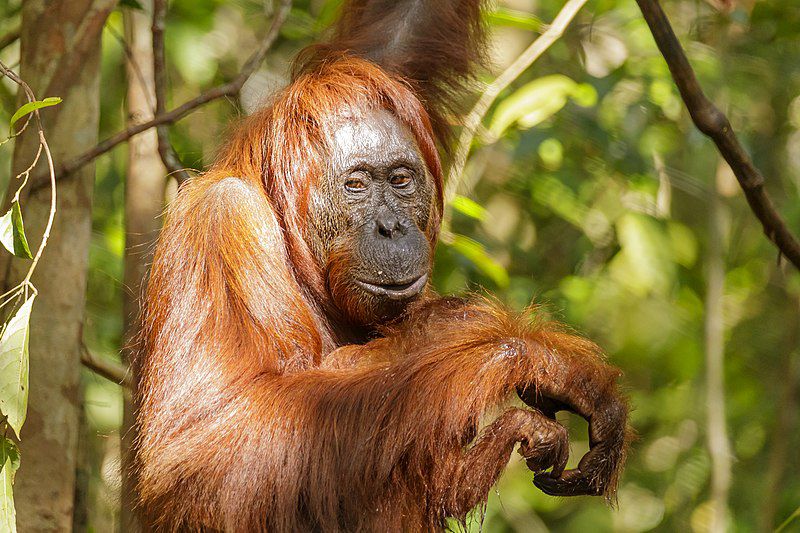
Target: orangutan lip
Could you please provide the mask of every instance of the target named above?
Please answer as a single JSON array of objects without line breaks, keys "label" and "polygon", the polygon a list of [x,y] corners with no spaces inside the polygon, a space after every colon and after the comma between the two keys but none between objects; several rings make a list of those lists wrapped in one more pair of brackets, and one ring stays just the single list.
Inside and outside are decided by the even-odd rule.
[{"label": "orangutan lip", "polygon": [[418,294],[424,287],[428,279],[428,274],[424,274],[419,277],[408,282],[396,284],[375,284],[370,282],[359,280],[355,280],[357,285],[369,292],[376,295],[386,297],[393,300],[400,300],[409,298]]}]

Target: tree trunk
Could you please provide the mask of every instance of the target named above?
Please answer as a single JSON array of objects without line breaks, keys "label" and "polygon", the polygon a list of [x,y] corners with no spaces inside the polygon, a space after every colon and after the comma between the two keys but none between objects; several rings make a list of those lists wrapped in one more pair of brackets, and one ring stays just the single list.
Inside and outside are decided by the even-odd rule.
[{"label": "tree trunk", "polygon": [[[138,346],[140,299],[147,268],[152,258],[153,244],[160,228],[160,215],[164,206],[165,176],[166,170],[159,156],[156,130],[152,129],[130,139],[128,149],[128,169],[126,181],[126,202],[125,206],[126,236],[124,285],[126,289],[123,297],[124,331],[123,361],[128,365]],[[128,92],[127,97],[129,126],[153,119],[155,104],[152,39],[150,29],[150,15],[152,11],[152,0],[140,0],[143,10],[124,10],[126,38],[130,51],[127,73]],[[140,530],[132,509],[135,498],[132,478],[128,469],[123,468],[122,514],[122,532]],[[134,415],[128,390],[126,390],[121,435],[123,465],[127,465],[126,457],[134,436],[133,425]]]},{"label": "tree trunk", "polygon": [[[16,477],[15,488],[19,531],[71,531],[73,523],[80,404],[79,383],[81,332],[83,321],[90,235],[94,168],[91,164],[59,184],[58,211],[48,247],[32,279],[39,292],[31,320],[30,361],[30,391],[27,421],[22,430],[22,465]],[[40,99],[46,96],[61,96],[64,103],[42,112],[44,127],[56,163],[70,158],[95,145],[98,134],[100,37],[105,20],[115,4],[114,0],[27,0],[23,2],[21,42],[21,75],[30,85]],[[50,189],[45,188],[33,194],[23,196],[21,203],[29,239],[37,246],[49,213]],[[32,161],[37,143],[36,135],[30,129],[15,145],[13,167],[17,173]],[[10,288],[24,277],[30,261],[4,258],[0,264],[5,286]],[[6,205],[19,183],[11,183]]]}]

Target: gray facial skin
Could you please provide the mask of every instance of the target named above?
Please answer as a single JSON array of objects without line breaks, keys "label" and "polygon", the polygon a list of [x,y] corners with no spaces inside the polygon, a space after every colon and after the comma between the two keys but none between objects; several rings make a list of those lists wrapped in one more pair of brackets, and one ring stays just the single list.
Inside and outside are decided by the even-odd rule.
[{"label": "gray facial skin", "polygon": [[428,233],[435,192],[434,183],[410,131],[387,110],[354,110],[329,124],[326,133],[331,152],[328,171],[311,193],[306,237],[319,264],[326,268],[329,289],[336,305],[354,321],[365,323],[385,319],[397,314],[425,288],[431,267],[432,251]]}]

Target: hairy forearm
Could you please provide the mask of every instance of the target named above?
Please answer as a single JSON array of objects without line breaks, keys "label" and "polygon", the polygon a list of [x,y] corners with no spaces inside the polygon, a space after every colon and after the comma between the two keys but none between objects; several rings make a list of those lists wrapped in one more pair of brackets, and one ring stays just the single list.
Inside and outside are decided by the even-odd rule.
[{"label": "hairy forearm", "polygon": [[[514,444],[547,429],[553,439],[567,439],[554,430],[559,425],[534,411],[539,418],[528,422],[526,434],[506,419],[481,436],[467,452],[464,448],[483,414],[519,390],[530,405],[545,397],[591,420],[592,461],[584,462],[586,472],[572,473],[566,490],[576,494],[608,491],[624,455],[626,411],[613,383],[618,373],[603,363],[592,343],[512,316],[491,305],[441,299],[420,305],[405,322],[385,332],[385,336],[361,346],[341,348],[323,367],[281,374],[268,372],[239,390],[240,374],[233,366],[225,369],[229,385],[205,388],[208,398],[194,404],[218,406],[219,412],[177,412],[181,416],[159,417],[173,427],[151,428],[142,438],[154,448],[146,454],[153,462],[149,469],[157,482],[164,479],[163,471],[173,472],[173,484],[188,476],[202,478],[208,490],[206,499],[195,497],[190,504],[229,506],[219,515],[234,517],[250,509],[266,513],[263,493],[275,494],[268,504],[290,510],[305,502],[296,519],[332,523],[344,516],[354,520],[388,520],[381,513],[383,500],[404,498],[428,501],[438,513],[461,516],[483,499],[505,465]],[[566,460],[564,453],[530,448],[532,470],[538,471]],[[227,449],[227,455],[214,461],[197,461],[196,456],[210,438],[220,441],[211,449]],[[240,502],[209,501],[235,489]],[[364,501],[374,502],[374,514],[364,514]],[[164,412],[164,405],[153,404],[147,409]],[[544,486],[553,493],[563,489],[558,485]],[[553,474],[557,484],[563,464]],[[165,445],[162,435],[171,434]]]}]

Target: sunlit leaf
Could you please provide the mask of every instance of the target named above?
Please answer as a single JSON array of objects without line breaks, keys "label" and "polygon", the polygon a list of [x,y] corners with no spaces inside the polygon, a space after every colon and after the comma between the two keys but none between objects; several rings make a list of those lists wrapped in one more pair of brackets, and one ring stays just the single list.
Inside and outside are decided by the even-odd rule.
[{"label": "sunlit leaf", "polygon": [[498,105],[491,122],[490,129],[494,135],[499,137],[510,127],[515,124],[524,129],[533,127],[548,119],[563,108],[571,97],[577,104],[583,107],[590,107],[596,105],[598,98],[597,93],[593,86],[585,83],[579,84],[564,75],[551,75],[539,78],[523,86],[506,98]]},{"label": "sunlit leaf", "polygon": [[323,5],[316,17],[316,31],[322,31],[331,26],[335,20],[341,8],[342,0],[327,0]]},{"label": "sunlit leaf", "polygon": [[577,85],[574,81],[564,75],[552,75],[540,78],[526,84],[505,99],[498,105],[491,122],[490,129],[499,138],[511,125],[518,124],[524,128],[531,128],[552,116],[565,106],[570,94]]},{"label": "sunlit leaf", "polygon": [[489,23],[493,25],[513,27],[538,32],[542,30],[544,25],[543,21],[531,14],[524,12],[501,7],[494,11],[490,12],[487,17]]},{"label": "sunlit leaf", "polygon": [[646,154],[650,155],[654,153],[661,154],[668,154],[676,151],[681,146],[681,137],[678,129],[674,124],[666,123],[661,124],[653,124],[647,127],[641,135],[638,142],[639,150],[641,154]]},{"label": "sunlit leaf", "polygon": [[454,235],[452,245],[455,250],[468,259],[484,274],[495,282],[499,287],[504,288],[509,285],[509,277],[506,269],[490,256],[482,245],[476,241],[463,235]]},{"label": "sunlit leaf", "polygon": [[4,437],[0,443],[0,463],[2,470],[0,473],[1,478],[0,483],[2,494],[0,494],[0,530],[11,533],[16,532],[16,517],[13,496],[13,485],[15,474],[19,467],[20,463],[19,452],[15,444],[9,439]]},{"label": "sunlit leaf", "polygon": [[17,257],[30,259],[32,256],[25,234],[23,221],[19,203],[15,201],[7,213],[0,218],[0,242],[6,249]]},{"label": "sunlit leaf", "polygon": [[559,168],[561,166],[563,159],[564,151],[562,143],[558,139],[552,138],[548,138],[541,142],[538,148],[538,154],[542,161],[548,169],[554,170]]},{"label": "sunlit leaf", "polygon": [[613,278],[638,295],[643,296],[652,293],[665,295],[671,286],[674,271],[669,240],[662,226],[650,217],[634,213],[626,213],[617,220],[616,229],[621,250],[612,261],[610,267]]},{"label": "sunlit leaf", "polygon": [[695,263],[697,258],[698,246],[697,240],[691,229],[684,225],[676,222],[670,222],[667,226],[668,236],[675,262],[690,269]]},{"label": "sunlit leaf", "polygon": [[29,355],[29,324],[31,311],[35,296],[34,294],[24,302],[9,321],[0,339],[0,412],[7,417],[8,422],[18,437],[26,416],[28,395]]},{"label": "sunlit leaf", "polygon": [[596,105],[598,100],[598,95],[596,89],[591,85],[587,83],[579,83],[581,84],[576,84],[570,94],[573,101],[578,105],[582,107],[591,107]]},{"label": "sunlit leaf", "polygon": [[16,122],[23,117],[39,109],[56,105],[62,102],[61,97],[47,97],[40,101],[35,101],[29,102],[20,107],[11,117],[9,125],[9,133],[13,132],[13,128]]},{"label": "sunlit leaf", "polygon": [[531,188],[531,195],[533,200],[537,203],[547,208],[565,220],[582,229],[585,215],[586,215],[586,207],[579,202],[574,192],[555,177],[551,175],[544,175],[537,178]]},{"label": "sunlit leaf", "polygon": [[483,220],[487,217],[487,212],[485,208],[470,198],[460,195],[456,195],[451,202],[451,206],[457,211],[471,218],[479,220]]}]

